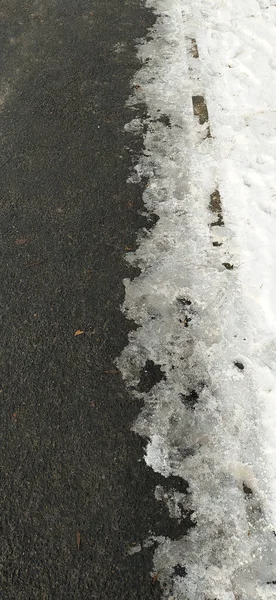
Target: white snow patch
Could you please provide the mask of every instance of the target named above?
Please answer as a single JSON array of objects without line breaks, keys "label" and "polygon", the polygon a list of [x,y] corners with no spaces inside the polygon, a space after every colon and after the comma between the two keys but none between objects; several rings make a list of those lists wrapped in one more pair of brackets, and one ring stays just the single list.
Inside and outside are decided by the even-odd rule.
[{"label": "white snow patch", "polygon": [[[135,91],[128,104],[134,106],[145,101],[148,109],[148,130],[144,138],[145,154],[140,159],[130,180],[134,182],[144,177],[150,178],[143,197],[146,207],[160,217],[152,232],[140,237],[140,246],[126,258],[141,269],[141,275],[133,281],[125,281],[126,293],[124,308],[140,327],[129,336],[129,343],[117,363],[130,386],[137,385],[146,360],[159,364],[167,377],[144,395],[145,407],[134,426],[135,431],[149,439],[146,461],[158,472],[180,476],[189,483],[189,501],[197,526],[179,540],[161,539],[154,558],[164,597],[176,600],[267,600],[276,596],[276,538],[276,335],[276,108],[276,60],[275,56],[276,6],[270,0],[209,0],[147,0],[158,16],[150,41],[139,44],[138,51],[143,65],[134,78]],[[192,96],[205,96],[210,122],[200,125],[193,113]],[[210,207],[210,196],[219,190],[222,207]],[[126,128],[139,133],[143,124],[136,117]],[[185,566],[187,577],[176,576],[174,566]],[[193,57],[192,40],[196,40],[200,58]],[[219,215],[225,224],[215,225]],[[196,403],[188,405],[192,393]]]}]

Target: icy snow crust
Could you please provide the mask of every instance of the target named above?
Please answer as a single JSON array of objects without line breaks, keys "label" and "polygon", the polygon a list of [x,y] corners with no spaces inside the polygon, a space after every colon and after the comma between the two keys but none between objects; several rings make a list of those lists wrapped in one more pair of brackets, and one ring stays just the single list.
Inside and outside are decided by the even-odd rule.
[{"label": "icy snow crust", "polygon": [[[158,473],[179,475],[189,483],[189,493],[184,501],[196,525],[186,536],[176,541],[161,538],[154,556],[155,569],[165,597],[177,600],[254,600],[276,598],[276,498],[276,281],[275,262],[276,246],[275,169],[276,147],[276,54],[276,6],[273,1],[181,0],[147,0],[158,16],[148,40],[142,40],[137,48],[142,64],[133,82],[135,91],[129,102],[134,111],[134,120],[125,127],[136,132],[146,125],[135,117],[135,105],[146,102],[148,130],[144,137],[145,152],[134,169],[129,183],[148,177],[144,200],[147,210],[160,216],[152,232],[140,236],[138,251],[127,255],[127,260],[141,268],[141,275],[133,281],[126,280],[125,313],[140,326],[129,338],[129,343],[117,362],[128,384],[137,387],[146,359],[158,364],[167,377],[143,395],[145,405],[133,429],[149,441],[145,459]],[[205,97],[210,121],[200,125],[193,111],[192,96]],[[168,503],[172,518],[182,518],[178,507],[179,495],[172,490]],[[222,225],[211,209],[210,196],[220,191]],[[174,565],[186,567],[186,578],[175,574]],[[184,401],[193,391],[198,397],[193,406]],[[159,488],[155,497],[165,500]]]}]

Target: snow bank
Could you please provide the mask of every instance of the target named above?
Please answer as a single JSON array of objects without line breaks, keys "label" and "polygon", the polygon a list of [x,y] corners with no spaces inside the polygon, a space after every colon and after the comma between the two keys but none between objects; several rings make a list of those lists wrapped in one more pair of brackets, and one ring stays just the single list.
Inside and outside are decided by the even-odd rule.
[{"label": "snow bank", "polygon": [[[276,498],[276,178],[275,169],[276,147],[276,59],[274,49],[276,34],[276,6],[267,1],[189,0],[147,0],[158,16],[148,40],[142,41],[137,49],[143,64],[134,81],[134,93],[128,102],[134,108],[134,120],[126,126],[135,133],[145,126],[135,115],[135,105],[145,102],[148,108],[147,129],[144,140],[145,151],[130,178],[134,182],[146,176],[149,180],[143,197],[147,209],[160,217],[152,232],[141,235],[138,250],[126,258],[141,268],[141,275],[133,281],[125,281],[126,293],[124,310],[139,326],[117,362],[127,383],[138,390],[141,371],[148,359],[159,365],[165,377],[146,393],[136,392],[144,398],[145,406],[134,426],[136,432],[149,439],[146,462],[165,476],[174,474],[190,483],[186,504],[196,526],[178,541],[160,540],[154,559],[164,597],[179,600],[254,600],[276,598]],[[178,494],[173,489],[168,504],[172,518],[181,519]],[[177,574],[176,564],[185,567],[186,577]],[[164,495],[157,490],[157,497],[164,502]]]}]

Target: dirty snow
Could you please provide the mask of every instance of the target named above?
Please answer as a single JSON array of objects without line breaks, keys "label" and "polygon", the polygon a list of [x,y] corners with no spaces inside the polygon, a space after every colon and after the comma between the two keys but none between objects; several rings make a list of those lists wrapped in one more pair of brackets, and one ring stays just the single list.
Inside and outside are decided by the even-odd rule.
[{"label": "dirty snow", "polygon": [[[135,392],[144,398],[145,405],[133,429],[149,441],[145,459],[158,473],[181,476],[190,485],[185,504],[195,526],[179,540],[160,539],[153,562],[165,597],[176,600],[255,600],[276,598],[276,506],[276,108],[276,6],[272,0],[209,0],[148,0],[147,5],[156,12],[157,20],[147,40],[140,40],[138,51],[142,65],[133,82],[134,91],[128,103],[133,109],[133,121],[125,127],[137,134],[148,124],[144,140],[145,151],[130,177],[130,185],[144,177],[149,178],[143,197],[147,210],[160,216],[153,230],[140,234],[138,250],[126,258],[141,269],[141,275],[132,281],[125,281],[126,295],[123,309],[140,327],[129,336],[129,343],[117,362],[127,383],[137,387],[141,371],[148,359],[159,365],[166,376],[147,393]],[[181,518],[178,506],[179,496],[173,489],[168,504],[171,518]],[[207,106],[209,118],[200,120],[194,104],[199,97]],[[148,116],[142,123],[136,115],[136,106],[146,102]],[[186,576],[177,575],[176,564],[186,568]],[[155,496],[164,502],[164,494],[158,489]]]}]

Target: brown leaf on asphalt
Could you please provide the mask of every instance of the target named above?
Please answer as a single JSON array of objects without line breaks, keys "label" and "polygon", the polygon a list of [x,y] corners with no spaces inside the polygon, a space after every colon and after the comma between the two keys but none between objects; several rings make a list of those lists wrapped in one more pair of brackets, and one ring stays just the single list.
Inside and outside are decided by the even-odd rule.
[{"label": "brown leaf on asphalt", "polygon": [[77,547],[78,551],[80,549],[81,541],[81,537],[80,532],[77,531],[76,534],[76,539]]},{"label": "brown leaf on asphalt", "polygon": [[40,265],[46,262],[46,259],[38,259],[34,261],[25,265],[25,268],[29,268],[35,266]]},{"label": "brown leaf on asphalt", "polygon": [[76,337],[80,335],[84,334],[84,331],[79,329],[79,330],[76,331],[74,335],[74,337]]},{"label": "brown leaf on asphalt", "polygon": [[15,243],[17,244],[15,245],[23,246],[27,244],[28,244],[29,239],[25,238],[21,237],[23,238],[16,238]]},{"label": "brown leaf on asphalt", "polygon": [[105,370],[104,373],[107,374],[116,374],[119,372],[115,369],[111,370]]},{"label": "brown leaf on asphalt", "polygon": [[90,268],[89,268],[85,271],[86,277],[87,280],[91,279],[93,272],[94,271]]},{"label": "brown leaf on asphalt", "polygon": [[96,407],[96,404],[94,400],[92,401],[91,402],[91,407],[94,408]]},{"label": "brown leaf on asphalt", "polygon": [[152,578],[152,583],[153,585],[156,584],[156,583],[158,580],[159,573],[157,572]]}]

